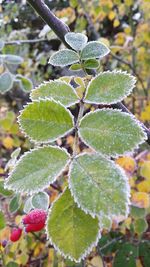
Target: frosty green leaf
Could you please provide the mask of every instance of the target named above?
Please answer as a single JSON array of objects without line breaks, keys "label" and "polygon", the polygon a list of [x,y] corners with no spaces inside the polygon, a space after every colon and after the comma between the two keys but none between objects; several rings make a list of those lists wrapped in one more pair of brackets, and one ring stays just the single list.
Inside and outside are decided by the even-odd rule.
[{"label": "frosty green leaf", "polygon": [[128,209],[129,199],[129,187],[127,178],[122,170],[113,162],[97,154],[93,154],[89,155],[88,154],[84,154],[74,159],[70,172],[70,181],[69,179],[70,188],[75,200],[82,209],[94,216],[98,215],[99,217],[107,216],[111,218],[114,216],[121,216],[119,215],[127,216],[129,208]]},{"label": "frosty green leaf", "polygon": [[97,244],[99,237],[99,224],[97,218],[93,218],[80,209],[78,207],[70,193],[69,189],[66,189],[65,191],[53,205],[49,213],[47,223],[47,231],[48,237],[50,241],[59,252],[65,257],[67,257],[77,262],[86,256],[87,253],[89,253],[93,246]]},{"label": "frosty green leaf", "polygon": [[81,59],[83,60],[99,58],[102,58],[108,54],[110,50],[109,49],[106,45],[100,42],[96,41],[90,41],[92,42],[88,42],[86,46],[83,49],[81,53]]},{"label": "frosty green leaf", "polygon": [[136,267],[137,266],[136,263],[136,259],[138,256],[138,248],[137,246],[132,244],[128,242],[124,243],[119,247],[119,248],[115,256],[113,264],[113,267],[128,266]]},{"label": "frosty green leaf", "polygon": [[32,206],[35,208],[40,209],[47,210],[49,205],[49,198],[47,193],[44,192],[40,192],[36,194],[32,197]]},{"label": "frosty green leaf", "polygon": [[68,49],[65,49],[61,50],[55,53],[50,57],[49,62],[51,65],[56,66],[62,66],[60,67],[71,65],[71,64],[79,62],[79,58],[77,53],[74,51]]},{"label": "frosty green leaf", "polygon": [[85,46],[87,42],[88,39],[86,35],[80,33],[76,33],[70,32],[65,35],[65,40],[73,49],[77,51],[81,51]]},{"label": "frosty green leaf", "polygon": [[21,125],[22,129],[31,140],[35,142],[49,142],[53,141],[67,133],[73,127],[73,123],[71,113],[62,105],[58,102],[53,101],[55,100],[45,99],[46,100],[42,99],[42,100],[33,102],[28,104],[21,113],[18,120]]},{"label": "frosty green leaf", "polygon": [[54,81],[50,81],[43,84],[42,84],[31,92],[31,99],[34,100],[42,98],[46,98],[46,97],[55,99],[56,101],[60,101],[63,105],[68,106],[72,105],[72,104],[77,102],[78,100],[77,96],[72,86],[63,81],[56,80]]},{"label": "frosty green leaf", "polygon": [[136,120],[133,116],[126,113],[120,112],[119,110],[109,109],[103,109],[91,112],[84,117],[81,122],[80,129],[80,133],[81,137],[86,143],[97,151],[105,155],[112,156],[116,156],[124,154],[126,152],[132,151],[133,149],[138,148],[138,145],[144,142],[146,138],[146,135],[140,124]]},{"label": "frosty green leaf", "polygon": [[1,74],[0,77],[0,94],[4,94],[5,93],[11,89],[13,84],[13,80],[12,76],[9,72],[5,72]]},{"label": "frosty green leaf", "polygon": [[32,197],[29,197],[25,202],[23,210],[25,213],[29,213],[33,208],[32,203]]},{"label": "frosty green leaf", "polygon": [[116,103],[121,101],[127,96],[131,93],[135,85],[136,80],[135,77],[125,72],[117,71],[108,71],[106,72],[100,73],[98,76],[92,79],[88,86],[86,98],[86,102],[90,103],[105,104],[111,104]]},{"label": "frosty green leaf", "polygon": [[51,183],[53,183],[56,179],[62,172],[66,165],[68,160],[68,155],[65,151],[60,149],[56,147],[49,146],[48,146],[43,147],[31,150],[31,152],[26,152],[20,159],[12,172],[9,176],[8,180],[6,182],[6,188],[14,190],[18,192],[22,192],[30,194],[30,193],[34,193],[38,192],[47,187]]},{"label": "frosty green leaf", "polygon": [[23,62],[23,58],[19,56],[10,54],[6,54],[8,55],[2,55],[3,57],[4,62],[8,64],[18,65],[22,63]]}]

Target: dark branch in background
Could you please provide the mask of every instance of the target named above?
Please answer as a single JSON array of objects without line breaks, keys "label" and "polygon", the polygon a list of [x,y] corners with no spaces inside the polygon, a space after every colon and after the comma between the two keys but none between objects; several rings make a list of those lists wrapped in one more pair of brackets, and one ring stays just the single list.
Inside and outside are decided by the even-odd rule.
[{"label": "dark branch in background", "polygon": [[68,47],[70,46],[66,43],[66,42],[64,38],[65,34],[70,31],[69,27],[64,23],[57,18],[50,10],[46,4],[45,4],[43,0],[27,0],[27,1],[35,10],[45,22],[55,33],[64,44]]},{"label": "dark branch in background", "polygon": [[[43,1],[44,0],[27,0],[27,1],[35,10],[41,17],[51,28],[64,44],[68,47],[68,43],[67,45],[64,37],[66,33],[70,31],[69,27],[65,24],[52,13]],[[122,103],[118,103],[114,105],[111,106],[118,109],[120,109],[124,112],[130,113],[130,112]],[[143,128],[145,131],[147,135],[148,139],[147,138],[147,142],[150,146],[150,130],[147,128],[142,124]],[[91,21],[87,21],[90,22],[91,25]]]}]

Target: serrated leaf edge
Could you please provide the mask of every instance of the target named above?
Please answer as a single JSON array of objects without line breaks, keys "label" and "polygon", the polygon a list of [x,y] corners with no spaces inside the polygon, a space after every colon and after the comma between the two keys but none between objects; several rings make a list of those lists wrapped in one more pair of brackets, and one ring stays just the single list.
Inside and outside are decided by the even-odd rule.
[{"label": "serrated leaf edge", "polygon": [[[24,105],[22,110],[18,112],[20,113],[18,117],[17,116],[17,121],[19,125],[19,127],[21,131],[24,135],[27,138],[32,142],[38,145],[41,144],[48,144],[66,135],[72,131],[74,126],[74,118],[70,111],[59,101],[57,101],[52,98],[51,98],[45,97],[47,98],[39,98],[39,100],[34,100],[31,102],[30,102],[26,105]],[[56,136],[58,137],[53,139],[49,139],[46,141],[38,141],[34,139],[28,135],[22,126],[20,120],[20,118],[25,108],[29,106],[30,105],[31,105],[35,102],[41,103],[39,102],[41,101],[45,102],[48,101],[55,102],[55,103],[60,105],[67,111],[70,116],[72,120],[72,128],[71,128],[63,134]]]},{"label": "serrated leaf edge", "polygon": [[[70,161],[70,155],[65,148],[61,148],[57,146],[53,146],[49,145],[50,146],[43,145],[45,146],[39,147],[34,148],[29,151],[25,152],[19,159],[16,163],[14,167],[10,173],[9,173],[8,177],[5,181],[4,186],[5,189],[10,189],[17,193],[26,193],[26,194],[31,196],[42,191],[55,181],[56,181],[59,176],[64,172]],[[52,181],[48,183],[44,186],[39,188],[40,189],[30,191],[30,189],[26,190],[27,191],[15,189],[13,186],[7,184],[9,181],[11,177],[16,171],[16,169],[17,167],[24,158],[25,156],[31,154],[33,151],[37,151],[46,147],[51,148],[55,148],[64,152],[65,152],[68,157],[68,160],[67,160],[65,165],[58,174],[54,177]]]},{"label": "serrated leaf edge", "polygon": [[[86,145],[97,153],[104,157],[109,159],[111,157],[116,158],[120,156],[129,154],[130,153],[134,153],[134,150],[138,149],[140,145],[144,143],[147,139],[147,135],[142,126],[142,123],[136,119],[134,115],[133,114],[124,112],[119,109],[107,108],[101,108],[103,109],[98,109],[94,111],[92,111],[84,115],[80,121],[78,134],[80,138]],[[102,152],[97,151],[97,150],[87,143],[80,132],[80,126],[85,117],[87,117],[95,113],[97,113],[101,111],[117,111],[121,113],[122,114],[127,117],[131,117],[137,126],[138,125],[140,127],[143,133],[144,137],[143,140],[141,137],[141,140],[135,147],[128,151],[128,150],[126,151],[122,154],[115,153],[113,154],[106,154]]]},{"label": "serrated leaf edge", "polygon": [[70,49],[62,49],[52,54],[48,62],[48,64],[51,64],[52,66],[56,66],[60,67],[58,66],[63,67],[68,66],[73,64],[79,62],[79,58],[78,60],[71,61],[73,62],[69,64],[59,64],[59,65],[51,63],[51,58],[53,58],[53,56],[61,52],[62,51],[69,51],[70,53],[70,51],[77,55],[78,57],[78,54],[74,51]]},{"label": "serrated leaf edge", "polygon": [[[88,42],[81,52],[81,59],[84,60],[96,58],[100,59],[104,57],[108,54],[110,53],[110,51],[109,47],[104,44],[103,42],[97,41],[91,41],[89,42]],[[88,58],[82,58],[82,53],[83,51],[86,47],[87,46],[90,44],[92,43],[94,43],[92,44],[97,43],[103,45],[107,50],[107,52],[106,52],[101,56],[94,57],[90,58],[92,57]]]},{"label": "serrated leaf edge", "polygon": [[[49,236],[48,229],[48,219],[52,211],[52,209],[55,203],[63,194],[67,189],[68,188],[67,186],[64,190],[52,204],[52,205],[49,210],[48,217],[47,215],[46,228],[46,233],[49,240],[50,244],[52,244],[52,245],[56,251],[65,258],[67,258],[71,260],[72,261],[76,261],[74,262],[78,263],[87,256],[98,243],[99,239],[101,238],[101,234],[100,230],[101,228],[99,223],[99,230],[95,241],[91,243],[91,244],[80,257],[78,260],[77,260],[69,255],[70,254],[66,254],[60,249],[59,248],[53,241],[51,237]],[[79,208],[80,208],[77,203],[76,203],[78,207]],[[82,210],[84,211],[83,208]]]},{"label": "serrated leaf edge", "polygon": [[[120,102],[125,98],[130,95],[132,91],[135,86],[136,81],[138,81],[135,79],[137,78],[132,75],[128,73],[126,72],[128,71],[115,70],[111,71],[107,70],[109,71],[100,72],[97,76],[93,77],[89,83],[88,84],[85,96],[85,101],[86,103],[95,104],[99,104],[104,105],[109,104],[107,105],[112,104],[114,104],[118,102]],[[123,74],[131,78],[132,78],[132,86],[128,89],[126,95],[125,93],[123,97],[120,97],[114,100],[109,102],[105,101],[104,102],[98,101],[91,101],[87,99],[86,98],[88,94],[89,88],[91,84],[93,81],[94,80],[98,77],[103,75],[104,74],[119,74],[117,73],[122,74]]]},{"label": "serrated leaf edge", "polygon": [[[46,86],[46,85],[54,82],[58,82],[59,83],[68,85],[75,95],[77,97],[77,101],[75,102],[70,102],[68,105],[64,105],[65,107],[69,107],[73,105],[78,103],[79,102],[79,98],[74,88],[70,84],[65,81],[62,81],[58,79],[53,80],[45,81],[38,86],[31,90],[30,97],[31,100],[33,101],[37,100],[32,98],[32,93],[36,90],[40,89],[41,86]],[[46,97],[42,97],[42,99],[48,98]],[[57,103],[57,99],[56,101],[53,97],[50,98],[54,99]],[[60,101],[59,102],[63,105]],[[39,98],[40,100],[40,97]]]},{"label": "serrated leaf edge", "polygon": [[[107,160],[113,164],[115,168],[119,168],[117,169],[121,171],[120,172],[124,181],[126,182],[126,200],[127,198],[126,207],[126,213],[125,217],[127,218],[130,211],[129,205],[131,204],[130,199],[130,186],[128,181],[128,177],[126,176],[125,172],[119,165],[115,163],[111,160],[98,153],[83,152],[75,157],[76,158],[81,157],[79,156],[98,154],[96,155],[100,155],[103,158]],[[81,205],[77,197],[74,193],[72,187],[70,176],[73,164],[72,162],[69,167],[68,178],[68,186],[70,190],[71,194],[74,199],[74,200],[79,208],[83,210],[86,214],[90,214],[93,218],[97,217],[99,218],[103,216],[103,215],[109,217],[111,219],[113,219],[113,217],[116,217],[116,214],[111,214],[107,215],[102,212],[99,214],[91,212],[89,209],[87,209]],[[117,214],[117,216],[122,216],[122,214]]]}]

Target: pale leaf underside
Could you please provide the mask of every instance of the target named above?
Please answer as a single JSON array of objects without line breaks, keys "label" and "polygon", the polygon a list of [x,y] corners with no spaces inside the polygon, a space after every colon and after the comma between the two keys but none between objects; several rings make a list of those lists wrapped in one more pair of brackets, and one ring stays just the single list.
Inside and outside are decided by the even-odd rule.
[{"label": "pale leaf underside", "polygon": [[65,37],[66,42],[75,50],[77,51],[81,51],[85,46],[87,42],[88,38],[87,40],[87,36],[81,33],[78,33],[70,32],[66,34]]},{"label": "pale leaf underside", "polygon": [[109,109],[104,109],[98,110],[94,112],[91,112],[84,117],[81,122],[80,129],[80,135],[85,143],[93,148],[97,151],[105,155],[112,156],[117,156],[133,150],[133,149],[138,148],[138,145],[144,142],[146,138],[146,135],[141,126],[136,120],[133,116],[126,113],[121,112],[118,110],[111,109],[107,108]]},{"label": "pale leaf underside", "polygon": [[6,182],[6,188],[13,189],[14,191],[26,193],[30,194],[41,191],[42,190],[47,187],[51,183],[53,183],[56,179],[62,172],[69,158],[67,153],[65,151],[58,148],[56,147],[47,146],[31,150],[31,152],[26,152],[20,159],[12,172]]},{"label": "pale leaf underside", "polygon": [[128,213],[129,193],[129,187],[127,178],[122,170],[113,162],[97,154],[83,154],[75,159],[72,164],[70,172],[70,178],[69,180],[70,188],[75,200],[82,209],[94,216],[101,216],[99,217],[107,216],[111,218],[114,216],[124,215],[125,217]]},{"label": "pale leaf underside", "polygon": [[89,253],[93,246],[97,243],[100,236],[99,231],[99,223],[97,218],[93,218],[88,214],[85,213],[78,207],[70,193],[69,189],[66,189],[65,191],[53,205],[49,213],[47,223],[47,231],[48,237],[50,241],[59,252],[65,257],[67,257],[77,262],[86,256],[87,253]]}]

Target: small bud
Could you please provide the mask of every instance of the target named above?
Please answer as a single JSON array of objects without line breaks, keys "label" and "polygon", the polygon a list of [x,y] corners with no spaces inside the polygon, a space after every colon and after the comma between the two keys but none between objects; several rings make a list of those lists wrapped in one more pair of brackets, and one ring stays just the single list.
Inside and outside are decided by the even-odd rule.
[{"label": "small bud", "polygon": [[1,242],[3,243],[1,243],[3,248],[5,248],[8,242],[6,239]]},{"label": "small bud", "polygon": [[14,230],[13,228],[11,232],[10,239],[13,243],[14,242],[18,241],[20,238],[22,233],[22,229],[20,228],[14,228]]},{"label": "small bud", "polygon": [[34,210],[33,210],[23,218],[23,224],[36,224],[43,223],[45,224],[47,214],[46,211],[45,211],[41,209],[36,209]]},{"label": "small bud", "polygon": [[37,232],[43,229],[45,225],[45,223],[40,223],[38,224],[28,224],[25,228],[26,233],[31,232]]}]

